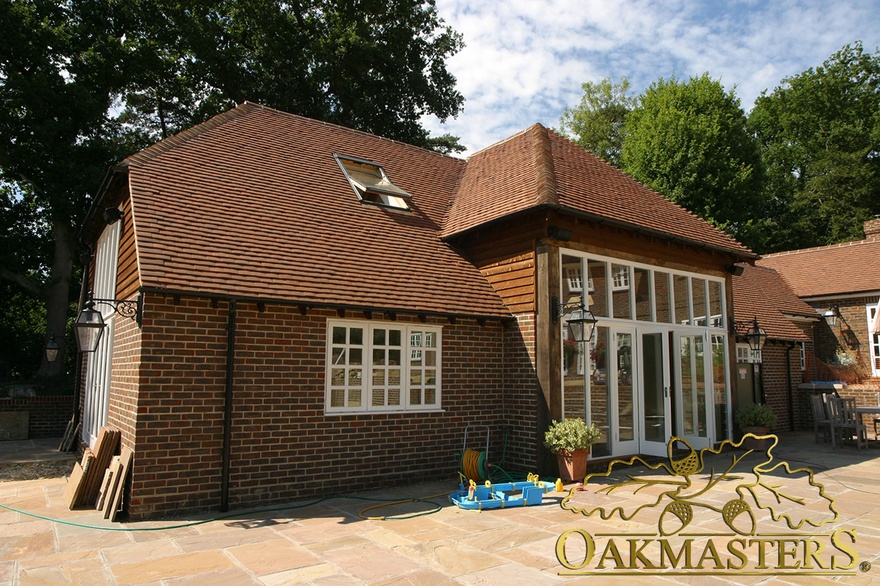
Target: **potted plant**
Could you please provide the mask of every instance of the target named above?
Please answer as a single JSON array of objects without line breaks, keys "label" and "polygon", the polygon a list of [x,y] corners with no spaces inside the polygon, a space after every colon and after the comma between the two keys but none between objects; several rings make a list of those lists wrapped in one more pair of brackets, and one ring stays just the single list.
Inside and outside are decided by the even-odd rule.
[{"label": "potted plant", "polygon": [[[769,406],[760,404],[753,404],[737,411],[735,418],[738,425],[744,434],[751,433],[758,436],[769,434],[776,423],[777,418],[775,414]],[[743,447],[750,449],[765,451],[769,446],[770,440],[754,440],[750,437],[743,440]]]},{"label": "potted plant", "polygon": [[545,432],[544,445],[557,456],[561,477],[565,480],[572,481],[577,479],[582,480],[586,475],[587,463],[592,444],[600,437],[601,433],[598,427],[593,424],[588,424],[581,418],[573,418],[560,421],[553,420],[549,429]]}]

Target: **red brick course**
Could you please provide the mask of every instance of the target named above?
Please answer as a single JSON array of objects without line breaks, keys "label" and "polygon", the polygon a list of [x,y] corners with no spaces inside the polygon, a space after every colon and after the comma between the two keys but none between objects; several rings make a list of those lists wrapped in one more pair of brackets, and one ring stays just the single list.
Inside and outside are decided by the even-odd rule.
[{"label": "red brick course", "polygon": [[[312,309],[304,316],[296,306],[266,304],[262,310],[254,303],[238,302],[236,311],[229,500],[230,508],[242,508],[436,478],[449,478],[451,488],[456,482],[466,425],[490,426],[489,462],[499,462],[508,431],[507,465],[512,470],[534,466],[535,389],[532,369],[504,370],[505,353],[524,351],[516,329],[496,321],[426,319],[443,328],[442,412],[345,415],[324,415],[325,343],[327,318],[338,318],[336,311]],[[134,380],[125,360],[115,360],[110,422],[123,430],[123,441],[135,450],[130,507],[133,520],[198,510],[216,510],[221,504],[223,433],[228,302],[147,294],[141,334],[118,329],[119,342],[135,354],[139,338],[144,350],[142,365]],[[469,434],[469,448],[485,450],[484,432]],[[407,316],[398,316],[398,322],[411,321]],[[132,435],[135,409],[138,423]],[[346,318],[362,318],[350,311]]]}]

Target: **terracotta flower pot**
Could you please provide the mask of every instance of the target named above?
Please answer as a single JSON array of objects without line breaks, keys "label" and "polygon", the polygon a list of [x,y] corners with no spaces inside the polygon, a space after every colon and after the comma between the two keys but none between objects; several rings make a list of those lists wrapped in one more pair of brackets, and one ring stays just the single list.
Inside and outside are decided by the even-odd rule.
[{"label": "terracotta flower pot", "polygon": [[[744,438],[742,445],[742,447],[751,450],[765,452],[770,448],[772,441],[767,439]],[[742,428],[743,433],[746,434],[750,433],[759,436],[767,435],[771,432],[770,428],[766,427],[747,426]]]},{"label": "terracotta flower pot", "polygon": [[563,480],[570,481],[583,481],[586,476],[588,459],[591,450],[575,450],[574,452],[562,451],[556,452],[560,475]]}]

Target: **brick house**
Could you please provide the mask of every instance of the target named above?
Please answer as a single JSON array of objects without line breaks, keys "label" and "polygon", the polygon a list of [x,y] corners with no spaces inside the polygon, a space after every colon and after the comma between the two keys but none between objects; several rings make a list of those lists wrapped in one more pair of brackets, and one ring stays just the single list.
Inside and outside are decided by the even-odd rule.
[{"label": "brick house", "polygon": [[[768,404],[777,416],[775,431],[802,429],[812,426],[811,408],[804,390],[798,387],[805,381],[806,366],[814,352],[813,345],[814,329],[821,320],[812,307],[797,297],[779,273],[767,267],[742,264],[743,273],[733,277],[734,320],[736,336],[735,357],[733,380],[734,403],[741,406],[756,402]],[[755,320],[766,334],[766,343],[759,353],[752,352],[744,335]]]},{"label": "brick house", "polygon": [[[191,511],[248,507],[432,478],[448,478],[455,485],[467,426],[488,428],[487,459],[505,469],[556,474],[541,439],[550,419],[580,416],[599,424],[604,436],[593,448],[593,458],[639,453],[665,455],[665,441],[674,433],[702,448],[730,434],[733,340],[729,331],[733,266],[757,257],[734,239],[539,124],[462,160],[345,128],[247,103],[135,154],[110,170],[81,233],[94,251],[89,280],[93,298],[137,301],[137,315],[131,319],[113,312],[113,304],[97,304],[107,324],[96,352],[87,354],[82,414],[84,443],[93,443],[102,424],[116,427],[135,454],[126,506],[132,520]],[[591,341],[575,341],[568,320],[580,315],[582,304],[599,320]]]},{"label": "brick house", "polygon": [[797,295],[823,317],[815,331],[816,358],[808,366],[807,380],[838,380],[847,384],[847,394],[857,397],[862,404],[876,404],[880,383],[880,256],[880,217],[864,222],[865,239],[820,247],[782,252],[768,255],[758,261],[759,266],[772,268],[781,274]]}]

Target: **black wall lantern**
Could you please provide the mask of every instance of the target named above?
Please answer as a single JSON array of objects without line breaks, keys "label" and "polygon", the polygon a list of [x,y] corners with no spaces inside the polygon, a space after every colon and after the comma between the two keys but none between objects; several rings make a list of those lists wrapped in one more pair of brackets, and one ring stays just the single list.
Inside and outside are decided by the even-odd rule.
[{"label": "black wall lantern", "polygon": [[756,316],[751,322],[746,321],[734,322],[734,334],[740,337],[745,337],[747,343],[756,362],[761,362],[761,352],[767,340],[767,333],[760,325]]},{"label": "black wall lantern", "polygon": [[584,306],[583,299],[576,302],[568,303],[560,303],[557,297],[553,297],[551,300],[553,315],[553,321],[558,322],[562,315],[572,315],[565,319],[570,333],[571,338],[578,342],[587,342],[591,341],[595,331],[595,327],[598,321],[591,311]]},{"label": "black wall lantern", "polygon": [[103,304],[111,306],[115,312],[121,316],[135,320],[140,326],[141,322],[142,296],[140,294],[136,301],[124,300],[102,299],[89,298],[85,303],[74,324],[78,348],[80,352],[95,352],[98,347],[105,325],[101,312],[94,308],[96,304]]},{"label": "black wall lantern", "polygon": [[834,305],[834,306],[825,311],[822,315],[825,320],[827,325],[832,328],[836,326],[838,318],[842,317],[838,305]]},{"label": "black wall lantern", "polygon": [[60,344],[56,341],[54,332],[52,332],[50,338],[45,347],[45,354],[48,362],[53,362],[57,359],[60,349]]},{"label": "black wall lantern", "polygon": [[752,353],[755,358],[756,362],[762,362],[761,356],[761,352],[766,342],[767,336],[766,332],[760,326],[756,316],[752,322],[750,327],[745,333],[746,341]]}]

